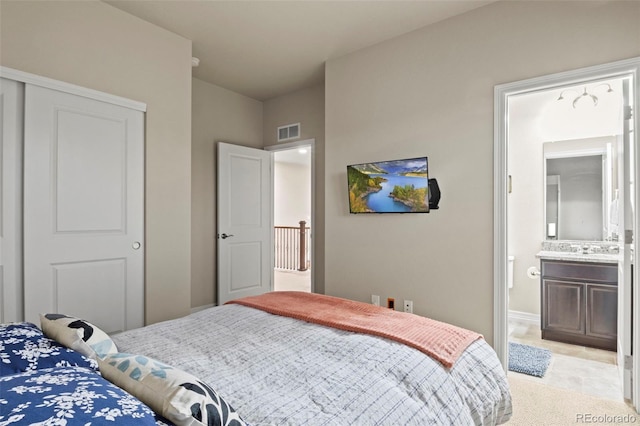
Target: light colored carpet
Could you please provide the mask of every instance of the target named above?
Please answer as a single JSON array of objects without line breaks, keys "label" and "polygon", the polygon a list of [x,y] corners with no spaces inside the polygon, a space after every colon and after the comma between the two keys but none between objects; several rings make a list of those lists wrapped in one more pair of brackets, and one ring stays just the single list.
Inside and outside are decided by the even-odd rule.
[{"label": "light colored carpet", "polygon": [[513,416],[507,425],[524,425],[528,426],[549,425],[557,426],[583,424],[640,424],[640,417],[631,406],[621,402],[593,397],[588,395],[537,383],[533,379],[509,372],[508,377],[510,385],[513,403]]}]

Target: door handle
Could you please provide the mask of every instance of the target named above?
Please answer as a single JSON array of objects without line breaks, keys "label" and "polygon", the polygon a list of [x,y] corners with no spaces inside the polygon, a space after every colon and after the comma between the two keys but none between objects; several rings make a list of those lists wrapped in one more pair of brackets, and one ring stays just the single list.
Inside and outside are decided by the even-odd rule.
[{"label": "door handle", "polygon": [[132,244],[132,248],[135,250],[136,250],[140,249],[141,245],[141,243],[137,241],[136,241]]},{"label": "door handle", "polygon": [[223,233],[222,235],[221,233],[221,238],[224,239],[235,236],[233,234],[229,234]]}]

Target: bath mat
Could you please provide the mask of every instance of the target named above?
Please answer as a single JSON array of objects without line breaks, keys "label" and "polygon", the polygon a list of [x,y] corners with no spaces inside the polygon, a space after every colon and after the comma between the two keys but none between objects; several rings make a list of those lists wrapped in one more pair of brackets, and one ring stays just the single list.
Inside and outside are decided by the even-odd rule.
[{"label": "bath mat", "polygon": [[551,358],[551,351],[545,349],[517,343],[509,342],[509,370],[512,371],[538,377],[543,377],[549,365]]}]

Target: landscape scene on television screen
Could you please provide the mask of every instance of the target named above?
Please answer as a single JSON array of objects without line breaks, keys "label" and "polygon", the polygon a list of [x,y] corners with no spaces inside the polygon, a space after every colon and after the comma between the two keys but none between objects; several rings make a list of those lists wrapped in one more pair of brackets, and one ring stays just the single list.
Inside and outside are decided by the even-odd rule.
[{"label": "landscape scene on television screen", "polygon": [[428,197],[428,176],[427,157],[420,158],[369,163],[347,166],[349,193],[350,213],[396,213],[429,212]]}]

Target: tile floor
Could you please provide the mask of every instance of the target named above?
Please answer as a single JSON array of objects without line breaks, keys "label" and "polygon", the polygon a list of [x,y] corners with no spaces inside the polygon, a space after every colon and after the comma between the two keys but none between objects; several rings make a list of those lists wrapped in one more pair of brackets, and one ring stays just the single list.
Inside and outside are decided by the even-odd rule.
[{"label": "tile floor", "polygon": [[545,384],[561,388],[569,389],[594,396],[624,402],[621,383],[617,367],[616,352],[602,350],[541,339],[541,333],[539,324],[516,321],[509,321],[509,340],[515,342],[548,349],[552,351],[553,355],[548,370],[542,378],[535,377],[509,371],[509,375],[516,375]]}]

